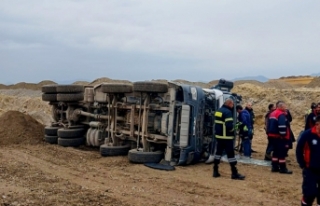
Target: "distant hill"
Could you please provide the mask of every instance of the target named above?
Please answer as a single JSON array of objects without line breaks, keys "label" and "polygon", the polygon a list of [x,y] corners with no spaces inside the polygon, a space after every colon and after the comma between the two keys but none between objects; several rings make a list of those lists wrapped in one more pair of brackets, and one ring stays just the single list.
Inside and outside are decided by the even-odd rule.
[{"label": "distant hill", "polygon": [[267,77],[260,75],[258,76],[248,76],[236,78],[231,80],[232,81],[247,80],[255,80],[261,82],[267,82],[269,79]]},{"label": "distant hill", "polygon": [[320,73],[314,73],[312,74],[310,75],[312,76],[320,76]]}]

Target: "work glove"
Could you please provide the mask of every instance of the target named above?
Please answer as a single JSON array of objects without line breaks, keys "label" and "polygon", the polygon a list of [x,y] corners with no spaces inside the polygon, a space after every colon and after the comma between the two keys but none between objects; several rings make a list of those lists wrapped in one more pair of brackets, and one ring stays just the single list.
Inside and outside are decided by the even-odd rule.
[{"label": "work glove", "polygon": [[239,127],[243,124],[241,122],[237,122],[234,127],[235,130],[239,130]]}]

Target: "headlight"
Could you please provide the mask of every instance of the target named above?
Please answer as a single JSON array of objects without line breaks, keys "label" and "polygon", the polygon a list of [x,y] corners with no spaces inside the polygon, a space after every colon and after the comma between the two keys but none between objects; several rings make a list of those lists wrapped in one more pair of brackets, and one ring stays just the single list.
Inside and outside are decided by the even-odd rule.
[{"label": "headlight", "polygon": [[191,92],[192,98],[193,100],[197,100],[197,91],[195,87],[191,87]]}]

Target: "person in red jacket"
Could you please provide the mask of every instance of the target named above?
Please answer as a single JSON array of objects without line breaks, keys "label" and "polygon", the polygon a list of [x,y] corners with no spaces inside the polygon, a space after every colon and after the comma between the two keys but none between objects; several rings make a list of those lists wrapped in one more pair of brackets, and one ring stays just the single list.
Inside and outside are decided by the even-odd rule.
[{"label": "person in red jacket", "polygon": [[315,124],[315,122],[316,116],[320,115],[320,105],[319,103],[315,105],[315,107],[309,115],[307,116],[305,124],[305,130],[312,128]]},{"label": "person in red jacket", "polygon": [[312,128],[307,130],[303,132],[297,144],[296,151],[296,158],[299,165],[303,170],[303,177],[302,190],[303,196],[301,202],[301,206],[312,206],[313,203],[316,197],[317,199],[317,205],[320,205],[320,116],[317,116],[315,120],[316,124]]},{"label": "person in red jacket", "polygon": [[286,166],[286,159],[285,159],[287,151],[287,148],[289,148],[290,130],[287,123],[286,113],[286,105],[284,102],[280,101],[277,105],[277,109],[272,112],[269,116],[268,123],[267,134],[271,144],[274,150],[272,156],[272,172],[279,172],[283,174],[292,174],[292,171],[288,170]]}]

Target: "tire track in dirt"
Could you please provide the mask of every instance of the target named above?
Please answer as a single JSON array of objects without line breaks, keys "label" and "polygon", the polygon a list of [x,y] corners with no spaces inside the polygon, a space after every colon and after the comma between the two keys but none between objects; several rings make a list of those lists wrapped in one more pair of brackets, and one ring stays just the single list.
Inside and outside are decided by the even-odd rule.
[{"label": "tire track in dirt", "polygon": [[[66,180],[72,183],[94,191],[108,191],[108,195],[121,201],[130,204],[134,203],[135,204],[143,202],[148,205],[188,205],[191,201],[195,206],[195,200],[191,199],[191,200],[186,199],[183,194],[178,194],[178,192],[168,187],[166,191],[162,191],[156,188],[150,188],[152,185],[156,187],[158,183],[154,183],[149,184],[150,178],[143,181],[139,178],[128,178],[124,175],[116,176],[107,173],[101,169],[97,168],[97,172],[89,172],[85,173],[72,169],[66,168],[68,167],[53,164],[21,151],[15,150],[5,150],[0,152],[4,158],[13,159],[19,162],[24,162],[32,166],[37,168],[43,172]],[[162,196],[170,196],[173,198],[167,199],[163,199]],[[206,202],[201,201],[197,201],[201,205]],[[128,181],[123,181],[125,177]],[[160,183],[161,180],[155,180]],[[146,185],[140,185],[144,184],[145,181]],[[182,196],[185,199],[181,199]],[[195,197],[196,200],[199,197]],[[137,200],[137,203],[133,200]]]},{"label": "tire track in dirt", "polygon": [[[55,158],[55,153],[48,150],[52,147],[43,147],[42,150],[38,147],[29,147],[21,149],[5,149],[0,154],[5,158],[10,158],[20,162],[26,162],[31,165],[48,174],[53,175],[66,180],[74,184],[80,185],[94,192],[108,191],[108,196],[131,205],[209,205],[241,205],[245,204],[252,205],[290,205],[290,201],[286,198],[281,197],[284,195],[288,196],[288,192],[292,192],[293,188],[286,188],[285,183],[293,177],[286,177],[275,174],[271,175],[265,172],[267,168],[239,165],[241,171],[258,170],[249,176],[247,181],[235,181],[230,179],[229,164],[221,164],[221,170],[222,178],[216,179],[211,178],[212,170],[211,166],[201,164],[187,167],[177,167],[175,172],[168,172],[150,169],[140,165],[130,164],[121,157],[100,158],[94,159],[100,155],[94,153],[97,151],[86,151],[59,147],[56,151],[60,154],[59,159]],[[75,160],[84,156],[90,156],[83,162]],[[269,182],[260,182],[260,178],[270,178]],[[291,195],[294,200],[296,193]],[[62,158],[66,155],[71,158]],[[81,162],[81,167],[76,166]]]}]

